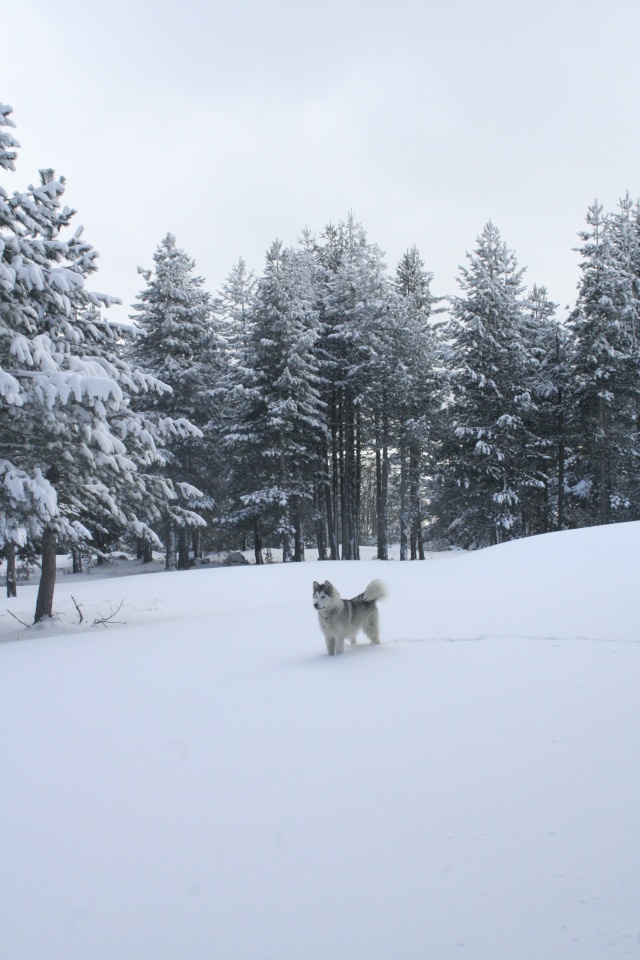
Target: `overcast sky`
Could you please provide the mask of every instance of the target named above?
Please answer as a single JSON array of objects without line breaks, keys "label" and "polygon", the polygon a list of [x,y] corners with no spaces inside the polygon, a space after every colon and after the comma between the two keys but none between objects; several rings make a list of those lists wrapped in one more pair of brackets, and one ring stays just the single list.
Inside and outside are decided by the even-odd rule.
[{"label": "overcast sky", "polygon": [[144,284],[136,266],[152,266],[152,253],[168,231],[196,261],[197,271],[214,293],[240,255],[259,273],[267,247],[276,238],[293,245],[306,225],[313,233],[353,212],[394,268],[405,249],[417,244],[439,295],[456,292],[458,269],[487,220],[492,219],[526,271],[527,284],[542,283],[562,308],[574,299],[578,273],[576,247],[588,205],[597,197],[611,210],[626,190],[640,196],[640,0],[412,0],[308,3],[303,0],[197,2],[193,0],[84,0],[6,0],[0,20],[0,101],[14,105],[15,135],[22,145],[15,174],[1,174],[4,187],[15,190],[35,181],[40,167],[53,167],[68,180],[66,202],[78,210],[76,221],[102,256],[91,288],[123,298],[125,312]]}]

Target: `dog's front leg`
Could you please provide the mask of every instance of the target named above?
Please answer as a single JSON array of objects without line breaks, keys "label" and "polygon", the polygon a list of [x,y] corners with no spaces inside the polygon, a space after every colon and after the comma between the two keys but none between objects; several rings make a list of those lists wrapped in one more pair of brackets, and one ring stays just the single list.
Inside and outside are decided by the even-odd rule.
[{"label": "dog's front leg", "polygon": [[326,643],[328,655],[331,656],[335,655],[336,651],[335,646],[335,638],[331,636],[325,636]]}]

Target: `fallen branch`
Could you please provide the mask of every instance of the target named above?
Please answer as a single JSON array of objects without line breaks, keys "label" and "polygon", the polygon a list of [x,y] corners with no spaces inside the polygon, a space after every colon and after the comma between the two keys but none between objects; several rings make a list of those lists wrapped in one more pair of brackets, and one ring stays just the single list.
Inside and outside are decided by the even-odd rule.
[{"label": "fallen branch", "polygon": [[26,623],[19,618],[9,610],[7,610],[7,614],[8,613],[21,624],[26,627],[28,628],[32,625]]},{"label": "fallen branch", "polygon": [[94,619],[93,624],[95,625],[99,625],[101,624],[106,626],[109,622],[114,623],[122,624],[124,621],[114,621],[113,618],[119,611],[123,605],[124,600],[122,600],[116,610],[115,610],[108,616]]},{"label": "fallen branch", "polygon": [[80,607],[73,596],[70,597],[73,601],[77,611],[79,615],[79,623],[82,623],[84,618],[81,610]]}]

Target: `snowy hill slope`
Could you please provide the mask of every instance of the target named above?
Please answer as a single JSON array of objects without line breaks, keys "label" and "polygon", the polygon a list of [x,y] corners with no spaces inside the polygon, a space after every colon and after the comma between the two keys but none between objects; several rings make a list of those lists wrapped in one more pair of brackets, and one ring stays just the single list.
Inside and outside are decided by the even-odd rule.
[{"label": "snowy hill slope", "polygon": [[[449,960],[612,960],[640,955],[640,748],[640,604],[637,585],[640,523],[537,537],[472,554],[433,555],[423,563],[332,563],[224,569],[58,584],[56,623],[24,631],[5,613],[0,622],[0,648],[0,823],[0,955],[17,960]],[[328,658],[311,603],[311,581],[328,577],[349,597],[381,574],[390,586],[390,599],[380,606],[383,646],[348,648],[343,657]],[[34,586],[3,607],[27,620],[34,609]],[[121,625],[91,626],[91,620],[114,609],[122,599]],[[86,620],[80,626],[70,594],[80,603]]]}]

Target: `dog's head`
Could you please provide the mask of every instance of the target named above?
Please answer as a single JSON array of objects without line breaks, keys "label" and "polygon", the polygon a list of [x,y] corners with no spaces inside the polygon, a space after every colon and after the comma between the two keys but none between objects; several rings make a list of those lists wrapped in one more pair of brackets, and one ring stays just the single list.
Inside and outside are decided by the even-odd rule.
[{"label": "dog's head", "polygon": [[333,585],[328,581],[321,585],[315,581],[313,585],[313,604],[315,609],[319,612],[323,611],[333,603],[335,596],[335,591]]}]

